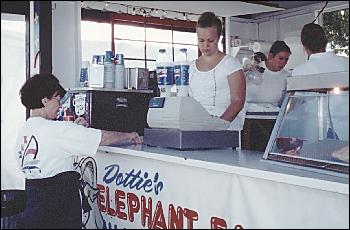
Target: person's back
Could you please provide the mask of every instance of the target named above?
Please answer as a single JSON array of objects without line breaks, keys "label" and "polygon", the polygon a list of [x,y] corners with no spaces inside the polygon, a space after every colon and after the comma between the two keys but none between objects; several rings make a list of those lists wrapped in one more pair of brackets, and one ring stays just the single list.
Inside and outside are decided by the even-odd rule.
[{"label": "person's back", "polygon": [[339,56],[333,53],[333,51],[327,51],[329,52],[316,53],[311,55],[309,59],[304,63],[296,67],[295,68],[292,73],[293,76],[304,75],[323,73],[336,72],[345,71],[349,71],[349,58],[343,56]]},{"label": "person's back", "polygon": [[294,69],[291,76],[305,75],[323,73],[336,72],[345,71],[349,71],[349,58],[341,56],[335,54],[331,51],[326,52],[326,48],[328,41],[324,29],[319,25],[312,23],[305,24],[301,32],[301,41],[309,57],[307,61],[296,67]]}]

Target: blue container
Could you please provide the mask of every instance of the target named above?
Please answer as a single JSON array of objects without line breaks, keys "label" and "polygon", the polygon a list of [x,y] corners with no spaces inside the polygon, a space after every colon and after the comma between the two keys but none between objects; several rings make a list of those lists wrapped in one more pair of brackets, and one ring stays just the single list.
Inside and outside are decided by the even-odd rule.
[{"label": "blue container", "polygon": [[173,85],[174,83],[174,78],[173,80],[174,72],[174,67],[172,66],[157,66],[156,69],[158,80],[158,85]]},{"label": "blue container", "polygon": [[79,85],[80,83],[80,87],[88,87],[88,68],[81,68],[80,80]]},{"label": "blue container", "polygon": [[99,55],[98,63],[96,64],[100,64],[103,65],[105,60],[105,55]]},{"label": "blue container", "polygon": [[105,57],[104,62],[112,62],[114,59],[114,55],[113,51],[105,51],[106,55],[105,53]]},{"label": "blue container", "polygon": [[100,59],[100,55],[93,55],[92,62],[92,64],[98,64]]},{"label": "blue container", "polygon": [[189,65],[186,65],[182,64],[180,65],[175,65],[174,68],[174,72],[175,84],[178,85],[189,85]]},{"label": "blue container", "polygon": [[118,65],[124,65],[124,55],[122,54],[116,54],[114,60],[115,64]]}]

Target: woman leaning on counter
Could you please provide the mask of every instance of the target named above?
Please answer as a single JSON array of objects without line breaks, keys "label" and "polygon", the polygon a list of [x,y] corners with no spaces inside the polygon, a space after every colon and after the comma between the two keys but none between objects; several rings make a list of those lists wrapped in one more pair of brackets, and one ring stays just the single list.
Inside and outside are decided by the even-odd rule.
[{"label": "woman leaning on counter", "polygon": [[190,87],[189,94],[195,99],[200,102],[203,107],[211,114],[219,117],[227,121],[232,122],[229,129],[242,130],[245,116],[245,111],[242,110],[245,102],[246,86],[244,74],[240,62],[235,58],[222,52],[218,48],[218,44],[220,36],[222,32],[222,22],[213,12],[204,12],[199,18],[197,24],[197,31],[198,45],[202,55],[191,63],[190,68],[190,78],[189,83]]}]

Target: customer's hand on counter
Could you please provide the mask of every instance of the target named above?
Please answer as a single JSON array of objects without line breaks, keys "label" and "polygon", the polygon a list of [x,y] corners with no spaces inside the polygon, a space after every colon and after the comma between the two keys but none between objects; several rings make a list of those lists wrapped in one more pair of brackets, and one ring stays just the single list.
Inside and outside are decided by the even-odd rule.
[{"label": "customer's hand on counter", "polygon": [[102,131],[102,135],[100,145],[116,146],[129,145],[137,145],[142,144],[142,139],[138,134],[137,132],[120,132],[112,131],[100,130]]},{"label": "customer's hand on counter", "polygon": [[79,117],[73,122],[79,125],[81,125],[85,127],[88,127],[89,124],[88,123],[83,117]]},{"label": "customer's hand on counter", "polygon": [[142,144],[143,140],[142,139],[138,134],[137,132],[133,132],[129,133],[130,136],[130,140],[133,144],[138,145],[138,144]]}]

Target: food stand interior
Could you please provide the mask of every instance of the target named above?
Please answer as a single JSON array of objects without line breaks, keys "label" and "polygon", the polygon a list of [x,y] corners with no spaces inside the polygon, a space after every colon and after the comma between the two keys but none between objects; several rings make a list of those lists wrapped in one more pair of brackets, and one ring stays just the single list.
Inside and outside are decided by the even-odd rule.
[{"label": "food stand interior", "polygon": [[[130,146],[126,143],[116,146],[101,146],[94,158],[81,158],[78,169],[88,186],[84,192],[89,199],[90,211],[83,210],[83,227],[88,228],[271,228],[349,228],[349,162],[335,160],[329,153],[320,157],[316,151],[326,146],[316,147],[308,142],[310,132],[320,133],[319,126],[333,114],[333,123],[339,137],[336,145],[348,146],[349,114],[348,100],[349,72],[339,74],[342,94],[336,96],[327,82],[323,87],[316,86],[303,90],[290,88],[279,112],[272,114],[248,114],[246,118],[277,119],[265,152],[261,152],[241,149],[238,136],[233,135],[235,146],[197,148],[198,143],[182,148],[180,143],[164,143],[182,134],[161,139],[165,134],[160,132],[157,137],[162,144],[157,145],[155,140],[148,141],[153,144],[138,146]],[[52,45],[50,52],[52,63],[52,72],[71,93],[87,93],[91,100],[90,123],[93,127],[121,131],[136,131],[144,136],[144,128],[151,129],[146,119],[149,100],[156,94],[151,90],[143,90],[133,98],[131,90],[78,89],[81,64],[81,46],[80,27],[82,2],[51,1]],[[244,41],[265,41],[271,43],[276,40],[290,40],[296,55],[292,56],[286,68],[291,69],[304,61],[305,56],[300,50],[299,34],[303,25],[312,21],[326,3],[322,1],[264,1],[263,5],[247,2],[141,1],[108,1],[111,5],[115,3],[198,14],[209,9],[218,15],[225,17],[226,37],[226,53],[233,54],[238,51],[231,47],[231,37],[238,36]],[[305,114],[311,116],[318,113],[318,120],[304,124],[306,130],[304,139],[293,139],[293,132],[299,132],[290,121],[294,119],[300,120]],[[130,97],[135,109],[111,112],[108,97]],[[39,71],[40,66],[35,65],[35,45],[32,45],[26,75],[30,75]],[[304,144],[313,155],[296,157],[289,155],[285,157],[285,151],[296,149],[301,151]],[[338,9],[349,8],[348,1],[329,1],[327,9]],[[90,9],[102,10],[106,2],[90,2]],[[105,119],[103,114],[112,114],[119,118],[113,121],[113,117]],[[299,110],[303,103],[310,105],[308,110]],[[3,78],[9,74],[1,72],[3,90]],[[335,102],[336,106],[330,107],[326,105],[331,102]],[[294,111],[288,107],[295,103]],[[29,43],[34,44],[31,37]],[[327,136],[327,130],[322,135]]]}]

